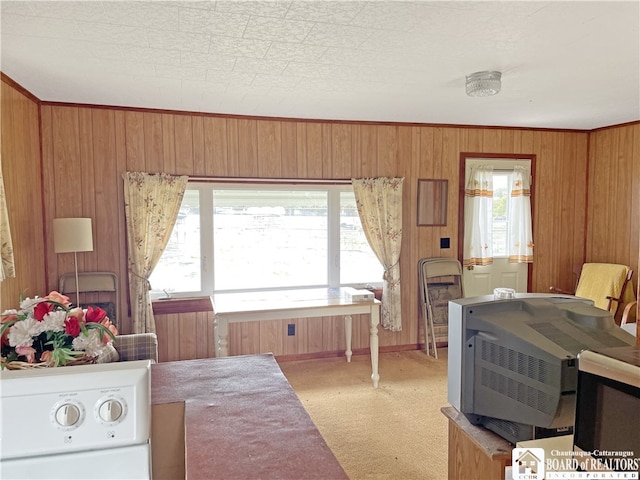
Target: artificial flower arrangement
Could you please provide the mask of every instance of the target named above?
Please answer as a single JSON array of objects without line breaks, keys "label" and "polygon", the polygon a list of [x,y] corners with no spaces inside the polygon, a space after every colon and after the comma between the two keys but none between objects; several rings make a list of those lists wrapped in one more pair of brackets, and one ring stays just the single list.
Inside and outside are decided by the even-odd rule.
[{"label": "artificial flower arrangement", "polygon": [[118,332],[103,309],[89,306],[85,309],[78,307],[72,307],[68,297],[53,290],[47,297],[40,297],[21,299],[19,310],[8,310],[2,313],[0,332],[0,348],[2,368],[54,367],[95,362],[105,349],[112,348],[112,343]]}]

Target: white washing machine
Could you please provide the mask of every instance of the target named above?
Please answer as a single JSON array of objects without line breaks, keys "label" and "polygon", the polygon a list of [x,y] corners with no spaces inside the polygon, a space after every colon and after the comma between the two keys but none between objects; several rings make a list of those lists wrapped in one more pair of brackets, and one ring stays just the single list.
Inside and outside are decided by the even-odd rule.
[{"label": "white washing machine", "polygon": [[0,372],[0,479],[151,479],[151,458],[150,435],[151,429],[150,360],[103,364]]}]

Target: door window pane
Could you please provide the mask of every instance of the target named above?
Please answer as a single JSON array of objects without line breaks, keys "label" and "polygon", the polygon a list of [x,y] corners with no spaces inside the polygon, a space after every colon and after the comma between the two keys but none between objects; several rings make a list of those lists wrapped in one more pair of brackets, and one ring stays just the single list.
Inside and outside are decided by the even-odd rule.
[{"label": "door window pane", "polygon": [[507,233],[508,211],[509,185],[509,175],[494,173],[493,178],[493,209],[492,213],[493,221],[492,231],[493,251],[494,257],[507,256]]}]

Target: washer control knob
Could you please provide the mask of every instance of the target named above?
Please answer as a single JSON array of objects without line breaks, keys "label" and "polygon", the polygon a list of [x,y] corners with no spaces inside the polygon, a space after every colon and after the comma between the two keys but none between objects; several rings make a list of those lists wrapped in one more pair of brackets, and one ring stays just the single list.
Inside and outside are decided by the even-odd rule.
[{"label": "washer control knob", "polygon": [[76,405],[72,404],[62,404],[55,412],[55,419],[58,424],[64,427],[69,427],[75,425],[78,421],[80,419],[81,413],[79,409]]},{"label": "washer control knob", "polygon": [[113,399],[109,399],[102,403],[99,408],[98,413],[101,420],[105,422],[114,422],[119,420],[123,412],[123,407],[121,403],[117,400]]}]

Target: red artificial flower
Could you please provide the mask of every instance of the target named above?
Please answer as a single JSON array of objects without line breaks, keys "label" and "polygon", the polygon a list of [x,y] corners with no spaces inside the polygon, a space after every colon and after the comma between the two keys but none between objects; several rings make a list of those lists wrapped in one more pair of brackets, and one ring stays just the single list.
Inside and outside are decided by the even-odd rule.
[{"label": "red artificial flower", "polygon": [[73,337],[77,337],[81,331],[80,323],[77,317],[73,316],[69,316],[64,322],[65,329],[65,333]]},{"label": "red artificial flower", "polygon": [[34,308],[34,318],[39,322],[43,321],[44,317],[50,312],[54,310],[54,305],[46,301],[39,302]]},{"label": "red artificial flower", "polygon": [[106,311],[99,307],[95,307],[89,306],[87,309],[85,316],[85,320],[88,324],[88,322],[93,322],[100,323],[106,316]]}]

